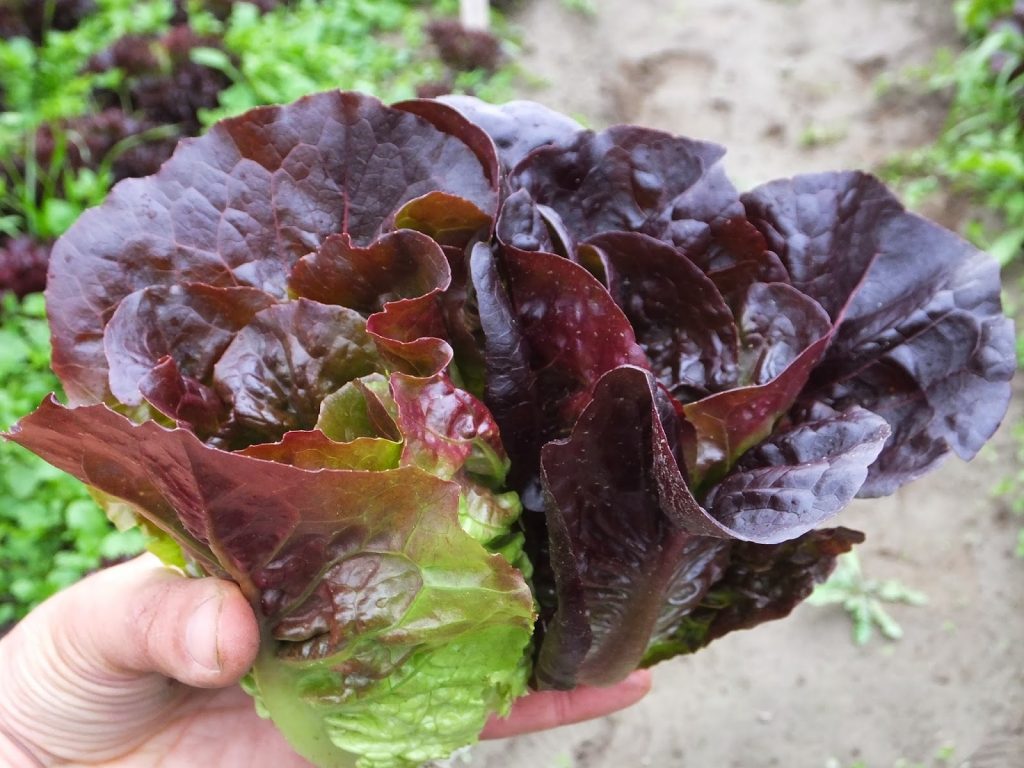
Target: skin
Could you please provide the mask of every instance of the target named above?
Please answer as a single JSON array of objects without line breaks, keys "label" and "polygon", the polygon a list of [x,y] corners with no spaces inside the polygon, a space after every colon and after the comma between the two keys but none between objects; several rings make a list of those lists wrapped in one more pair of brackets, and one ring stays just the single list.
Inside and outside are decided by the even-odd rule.
[{"label": "skin", "polygon": [[[248,603],[234,584],[216,579],[188,579],[160,565],[154,557],[147,555],[94,575],[43,603],[0,642],[0,764],[12,768],[47,766],[95,766],[143,768],[193,768],[197,765],[307,768],[310,764],[293,752],[271,723],[257,717],[250,698],[236,685],[255,659],[259,641],[256,620]],[[518,701],[507,719],[493,719],[484,730],[483,738],[507,737],[603,716],[639,701],[650,690],[650,674],[639,671],[619,685],[610,688],[534,693]]]}]

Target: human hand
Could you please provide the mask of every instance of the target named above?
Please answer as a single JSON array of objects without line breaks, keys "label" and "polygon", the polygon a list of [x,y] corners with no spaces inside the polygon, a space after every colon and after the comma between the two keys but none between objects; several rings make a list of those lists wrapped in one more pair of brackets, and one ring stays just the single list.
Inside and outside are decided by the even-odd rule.
[{"label": "human hand", "polygon": [[[6,767],[77,766],[191,768],[195,766],[307,768],[309,764],[293,752],[275,727],[257,716],[251,699],[236,684],[254,662],[259,643],[258,628],[251,607],[234,584],[216,579],[188,579],[162,566],[154,556],[147,555],[91,576],[40,605],[0,642],[0,764]],[[614,688],[535,693],[518,701],[507,719],[493,719],[484,730],[484,738],[504,737],[599,717],[635,703],[649,691],[650,675],[641,671]]]}]

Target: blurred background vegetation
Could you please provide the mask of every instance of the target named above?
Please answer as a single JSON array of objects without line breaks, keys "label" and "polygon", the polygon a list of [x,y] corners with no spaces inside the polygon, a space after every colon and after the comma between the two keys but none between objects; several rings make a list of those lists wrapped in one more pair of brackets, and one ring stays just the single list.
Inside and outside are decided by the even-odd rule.
[{"label": "blurred background vegetation", "polygon": [[[306,93],[333,88],[362,90],[388,101],[457,91],[496,101],[511,97],[524,76],[514,68],[517,49],[513,28],[495,9],[491,34],[465,31],[457,22],[458,0],[4,0],[0,0],[0,429],[7,428],[60,386],[48,367],[49,347],[42,291],[50,247],[84,209],[98,203],[117,180],[154,173],[181,138],[199,134],[215,120],[264,104],[290,101]],[[943,52],[930,68],[912,75],[919,88],[941,93],[949,103],[948,120],[934,143],[890,162],[884,172],[914,204],[935,195],[958,196],[971,206],[963,234],[994,253],[1017,280],[1024,246],[1024,2],[1009,0],[958,0],[949,6],[961,29],[962,48]],[[11,444],[0,443],[0,633],[46,596],[91,570],[139,551],[145,543],[139,531],[115,532],[81,485]],[[1016,510],[1024,514],[1024,470],[1001,485]],[[588,8],[582,0],[562,0],[572,7]]]}]

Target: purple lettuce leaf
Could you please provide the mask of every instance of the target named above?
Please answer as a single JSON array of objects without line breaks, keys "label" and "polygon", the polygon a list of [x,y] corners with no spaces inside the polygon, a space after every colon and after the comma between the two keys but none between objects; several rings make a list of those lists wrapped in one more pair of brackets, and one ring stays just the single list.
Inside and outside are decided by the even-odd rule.
[{"label": "purple lettuce leaf", "polygon": [[514,101],[499,105],[492,105],[475,98],[458,95],[448,95],[439,100],[456,109],[485,131],[493,141],[502,165],[506,172],[518,165],[520,161],[536,149],[549,146],[559,148],[568,147],[582,129],[579,123],[564,115],[533,102],[523,101]]},{"label": "purple lettuce leaf", "polygon": [[710,490],[703,502],[713,516],[724,525],[738,531],[767,530],[782,527],[787,529],[786,539],[795,529],[805,531],[830,518],[848,505],[864,484],[870,467],[879,455],[890,433],[888,423],[878,415],[857,406],[844,412],[830,414],[775,433],[745,454],[734,469],[721,483]]},{"label": "purple lettuce leaf", "polygon": [[[500,428],[503,445],[511,460],[509,485],[519,491],[525,506],[536,513],[542,513],[544,508],[540,487],[539,460],[542,441],[542,426],[537,377],[531,365],[529,348],[517,321],[511,299],[499,272],[497,259],[489,245],[479,244],[473,248],[470,265],[482,333],[486,370],[484,399]],[[547,540],[540,522],[541,532],[534,538],[539,542]]]},{"label": "purple lettuce leaf", "polygon": [[693,601],[699,601],[704,573],[714,563],[717,553],[728,545],[725,540],[691,535],[675,525],[665,513],[651,447],[654,441],[649,383],[642,370],[621,368],[603,377],[593,400],[578,420],[570,438],[546,444],[542,457],[544,485],[550,497],[547,522],[550,539],[550,559],[557,590],[557,608],[542,618],[544,634],[535,669],[535,679],[540,687],[571,688],[580,684],[609,685],[622,679],[640,664],[679,571],[684,571],[694,590]]},{"label": "purple lettuce leaf", "polygon": [[140,405],[143,399],[138,385],[162,359],[169,356],[174,359],[181,374],[197,381],[209,380],[215,364],[239,331],[250,323],[257,313],[275,303],[273,297],[257,289],[241,287],[222,288],[192,283],[182,285],[154,286],[137,291],[121,301],[105,328],[103,340],[106,358],[110,371],[110,390],[116,401],[126,405]]},{"label": "purple lettuce leaf", "polygon": [[403,463],[420,468],[443,479],[451,479],[468,464],[479,474],[492,479],[499,486],[504,480],[507,460],[501,443],[498,425],[484,404],[468,393],[455,387],[447,376],[437,375],[428,379],[411,377],[399,373],[391,376],[390,387],[396,410],[396,422],[404,438]]},{"label": "purple lettuce leaf", "polygon": [[381,311],[388,302],[416,298],[447,286],[451,277],[448,262],[439,244],[425,235],[412,230],[400,230],[382,236],[365,247],[356,246],[347,234],[329,235],[315,252],[305,256],[296,263],[291,273],[288,285],[293,295],[310,299],[325,304],[332,304],[350,308],[366,315]]},{"label": "purple lettuce leaf", "polygon": [[881,246],[880,224],[904,214],[903,207],[880,182],[866,174],[851,172],[808,175],[771,182],[746,193],[741,198],[747,212],[747,217],[762,233],[771,249],[780,256],[793,286],[820,303],[837,324],[851,299],[862,283]]},{"label": "purple lettuce leaf", "polygon": [[165,356],[138,382],[139,390],[149,405],[176,425],[188,429],[202,439],[218,443],[224,442],[220,438],[230,417],[230,408],[211,387],[196,379],[181,373],[173,357]]},{"label": "purple lettuce leaf", "polygon": [[667,622],[656,631],[642,665],[649,666],[680,654],[692,653],[730,632],[754,627],[764,622],[784,618],[811,593],[815,585],[826,580],[834,568],[836,558],[864,540],[863,534],[844,528],[814,530],[796,539],[775,545],[764,545],[736,542],[729,545],[727,563],[724,572],[702,596],[698,605],[678,621]]},{"label": "purple lettuce leaf", "polygon": [[[491,138],[483,128],[465,115],[462,111],[440,100],[428,99],[412,99],[393,104],[390,108],[415,115],[428,122],[445,135],[456,138],[474,153],[485,172],[490,191],[494,193],[493,197],[488,196],[486,205],[479,206],[493,221],[501,179],[500,161]],[[460,184],[460,188],[453,191],[458,195],[470,201],[475,201],[479,198],[463,193],[472,188],[468,185]],[[444,162],[444,158],[437,158],[436,162]]]},{"label": "purple lettuce leaf", "polygon": [[454,350],[445,339],[448,328],[441,296],[442,291],[438,289],[425,296],[389,302],[382,311],[371,316],[365,326],[385,364],[394,369],[416,376],[430,376],[445,369],[453,360]]},{"label": "purple lettuce leaf", "polygon": [[214,389],[231,408],[228,441],[235,446],[278,441],[287,431],[312,429],[316,424],[322,400],[347,382],[379,370],[380,362],[376,347],[365,329],[365,319],[355,311],[343,307],[324,305],[304,299],[275,305],[257,314],[251,323],[237,333],[214,367]]},{"label": "purple lettuce leaf", "polygon": [[737,358],[739,345],[736,323],[728,306],[711,279],[680,251],[649,236],[629,233],[602,234],[588,241],[583,248],[593,248],[604,269],[608,290],[628,319],[656,377],[673,393],[691,399],[734,386],[738,377]]},{"label": "purple lettuce leaf", "polygon": [[486,362],[481,341],[482,335],[477,297],[472,283],[471,262],[472,249],[483,243],[475,238],[463,249],[447,246],[443,249],[451,267],[452,279],[448,288],[440,297],[441,309],[447,334],[446,339],[453,352],[453,361],[449,368],[449,373],[462,389],[482,398],[486,387]]},{"label": "purple lettuce leaf", "polygon": [[394,223],[395,230],[408,229],[423,233],[442,246],[464,249],[475,237],[487,235],[494,224],[493,217],[466,199],[444,192],[432,192],[410,202],[397,212]]},{"label": "purple lettuce leaf", "polygon": [[446,340],[451,334],[448,327],[457,322],[461,306],[452,292],[453,272],[447,251],[428,236],[414,230],[400,230],[382,236],[365,247],[356,246],[346,234],[328,236],[316,252],[307,255],[297,262],[290,275],[289,287],[292,294],[351,309],[369,317],[365,319],[365,327],[385,363],[414,375],[429,376],[445,368],[452,360],[453,350]]},{"label": "purple lettuce leaf", "polygon": [[710,224],[689,220],[686,236],[676,232],[669,239],[679,248],[708,275],[725,297],[740,295],[755,283],[788,282],[788,276],[784,267],[776,254],[768,249],[765,238],[750,222],[740,216],[733,215],[729,218],[714,218]]},{"label": "purple lettuce leaf", "polygon": [[794,363],[803,351],[830,333],[832,324],[824,309],[814,300],[785,283],[761,283],[752,284],[746,293],[736,319],[740,336],[741,383],[758,385],[765,384],[779,376]]},{"label": "purple lettuce leaf", "polygon": [[[553,236],[548,221],[527,191],[521,188],[504,199],[499,215],[496,230],[496,237],[507,251],[522,253],[540,251],[550,253],[558,253],[559,249]],[[569,248],[569,253],[560,253],[569,256],[574,249]],[[565,249],[566,241],[560,243]]]},{"label": "purple lettuce leaf", "polygon": [[[74,403],[100,402],[108,398],[107,366],[102,343],[104,328],[123,298],[146,287],[194,282],[217,287],[253,287],[283,300],[290,271],[298,260],[317,249],[328,235],[346,233],[362,247],[393,227],[395,216],[407,203],[437,190],[464,198],[493,219],[498,205],[495,170],[459,137],[416,115],[384,106],[373,98],[351,93],[330,92],[307,97],[285,107],[265,107],[217,124],[202,138],[184,142],[156,176],[120,183],[101,207],[84,214],[54,249],[47,301],[53,315],[54,365]],[[439,124],[444,110],[463,135],[475,134],[480,145],[490,142],[450,108],[438,105],[432,117]]]},{"label": "purple lettuce leaf", "polygon": [[[542,454],[543,480],[550,499],[547,522],[557,603],[542,612],[544,636],[535,673],[538,684],[551,687],[614,683],[640,664],[651,646],[673,626],[684,622],[731,563],[731,542],[739,539],[770,547],[803,536],[844,507],[858,491],[889,430],[881,418],[860,409],[794,427],[748,453],[734,473],[709,493],[703,508],[694,499],[674,459],[665,428],[666,412],[648,372],[625,366],[604,375],[568,439],[547,443]],[[802,591],[789,602],[790,608],[806,594]]]},{"label": "purple lettuce leaf", "polygon": [[950,449],[966,460],[973,457],[999,424],[1010,396],[1009,381],[1015,369],[1012,323],[1001,313],[997,263],[955,235],[903,209],[879,181],[863,173],[809,175],[762,186],[742,198],[752,219],[784,262],[793,286],[820,302],[837,325],[835,337],[805,396],[840,408],[854,403],[875,411],[893,425],[893,434],[863,490],[863,496],[884,495],[923,473]]},{"label": "purple lettuce leaf", "polygon": [[504,263],[508,278],[508,287],[520,332],[526,343],[532,369],[536,372],[538,398],[544,413],[541,423],[549,438],[557,436],[571,425],[590,397],[591,389],[602,374],[622,365],[648,366],[647,360],[626,317],[603,286],[584,268],[561,257],[543,253],[524,254],[506,253]]},{"label": "purple lettuce leaf", "polygon": [[695,432],[693,448],[686,456],[687,469],[694,487],[699,488],[724,477],[745,452],[768,437],[779,421],[796,402],[814,369],[823,356],[831,337],[827,334],[802,351],[778,376],[764,384],[741,387],[722,391],[681,407],[686,419]]},{"label": "purple lettuce leaf", "polygon": [[605,232],[641,232],[662,237],[671,226],[680,232],[684,222],[694,221],[693,232],[707,228],[707,220],[741,212],[736,193],[716,164],[725,151],[719,146],[632,126],[617,126],[600,133],[581,131],[571,145],[542,147],[529,154],[515,168],[510,178],[511,190],[525,189],[537,203],[554,211],[577,242]]}]

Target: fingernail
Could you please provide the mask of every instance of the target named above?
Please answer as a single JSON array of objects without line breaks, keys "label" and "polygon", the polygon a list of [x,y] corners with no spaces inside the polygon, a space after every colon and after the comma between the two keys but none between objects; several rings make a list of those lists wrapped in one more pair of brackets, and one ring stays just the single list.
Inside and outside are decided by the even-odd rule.
[{"label": "fingernail", "polygon": [[649,692],[652,686],[652,675],[649,670],[643,669],[635,671],[628,676],[624,682],[628,687],[638,691]]},{"label": "fingernail", "polygon": [[209,598],[199,605],[188,620],[186,631],[186,648],[193,661],[202,667],[213,672],[220,672],[220,664],[217,633],[223,598],[220,594]]}]

